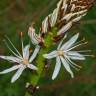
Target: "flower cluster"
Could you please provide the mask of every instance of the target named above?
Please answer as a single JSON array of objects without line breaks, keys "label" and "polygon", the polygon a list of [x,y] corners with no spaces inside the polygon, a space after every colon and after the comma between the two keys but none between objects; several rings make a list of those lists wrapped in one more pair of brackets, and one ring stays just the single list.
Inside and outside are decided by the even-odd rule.
[{"label": "flower cluster", "polygon": [[59,0],[61,1],[57,4],[57,8],[52,12],[54,13],[49,14],[44,20],[42,23],[41,29],[41,33],[46,34],[52,27],[56,26],[58,29],[57,35],[61,35],[60,34],[65,32],[70,29],[73,23],[79,21],[82,17],[86,15],[87,11],[86,5],[83,5],[84,2],[81,0]]},{"label": "flower cluster", "polygon": [[58,29],[57,35],[61,35],[60,34],[65,32],[71,28],[72,24],[78,21],[84,16],[86,15],[88,8],[87,0],[60,0],[58,4],[57,3],[57,7],[58,8],[54,9],[53,13],[49,14],[44,20],[42,23],[41,29],[41,33],[44,34],[48,32],[49,32],[49,31],[52,27],[56,26]]},{"label": "flower cluster", "polygon": [[[44,19],[40,28],[39,34],[36,34],[35,30],[32,25],[30,28],[29,26],[28,34],[32,42],[35,46],[35,50],[34,50],[33,54],[30,54],[29,47],[30,49],[30,44],[29,44],[24,47],[23,44],[23,40],[22,43],[22,54],[20,54],[20,53],[9,39],[8,39],[10,43],[13,47],[13,49],[11,49],[8,45],[9,50],[11,51],[13,55],[11,56],[0,56],[0,58],[16,64],[12,67],[1,72],[0,73],[1,74],[3,74],[8,73],[12,71],[17,70],[16,74],[13,76],[11,81],[12,83],[16,81],[21,75],[24,70],[24,69],[28,68],[34,70],[38,70],[38,68],[32,63],[33,61],[37,56],[37,54],[39,54],[40,48],[44,49],[40,46],[45,43],[47,33],[51,31],[53,27],[57,29],[56,32],[57,32],[56,35],[57,36],[63,35],[64,38],[61,41],[56,50],[53,51],[49,53],[43,54],[42,58],[49,59],[56,58],[56,64],[52,77],[53,81],[56,78],[59,73],[61,66],[61,62],[65,68],[67,72],[69,72],[72,78],[74,77],[74,75],[71,69],[71,67],[75,68],[77,70],[82,67],[73,62],[73,60],[85,60],[85,56],[91,56],[89,55],[83,55],[80,53],[89,51],[90,50],[80,51],[74,51],[76,50],[74,49],[83,44],[85,44],[88,42],[81,43],[81,41],[80,41],[76,43],[77,40],[79,36],[79,33],[78,33],[71,37],[68,41],[64,43],[64,40],[68,37],[65,35],[64,37],[64,35],[72,26],[72,24],[78,21],[84,16],[85,16],[88,10],[91,6],[91,3],[86,0],[60,0],[58,4],[56,9],[54,9],[53,13],[50,14]],[[55,42],[51,42],[49,43],[53,43]],[[54,37],[53,35],[52,39]],[[13,50],[14,48],[15,52]]]},{"label": "flower cluster", "polygon": [[35,28],[34,30],[33,26],[29,27],[28,34],[31,40],[34,44],[40,44],[44,43],[44,40],[43,40],[45,36],[48,32],[50,32],[53,27],[56,27],[57,31],[57,33],[56,33],[59,38],[61,34],[62,35],[66,33],[72,26],[75,23],[82,19],[82,17],[84,17],[87,13],[88,10],[92,5],[95,1],[96,0],[89,1],[91,0],[87,1],[89,0],[60,0],[57,5],[56,10],[55,8],[51,14],[50,14],[44,19],[40,28],[39,35],[35,33]]}]

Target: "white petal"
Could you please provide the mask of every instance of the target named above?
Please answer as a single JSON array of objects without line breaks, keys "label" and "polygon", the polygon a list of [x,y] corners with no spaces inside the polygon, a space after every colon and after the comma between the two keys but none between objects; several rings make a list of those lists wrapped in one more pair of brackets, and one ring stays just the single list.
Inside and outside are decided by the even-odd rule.
[{"label": "white petal", "polygon": [[74,11],[76,7],[75,3],[74,5],[73,3],[72,6],[71,11]]},{"label": "white petal", "polygon": [[51,15],[51,26],[53,27],[55,24],[57,20],[58,13],[58,9],[55,9]]},{"label": "white petal", "polygon": [[61,64],[60,57],[57,57],[56,59],[56,63],[54,71],[52,76],[52,80],[54,80],[57,76],[60,70],[61,66]]},{"label": "white petal", "polygon": [[59,50],[64,40],[67,36],[67,34],[65,34],[64,38],[61,40],[57,48],[57,50]]},{"label": "white petal", "polygon": [[13,62],[21,63],[20,62],[21,60],[19,58],[11,56],[0,56],[0,58]]},{"label": "white petal", "polygon": [[11,83],[14,83],[21,75],[23,71],[26,67],[22,65],[15,74],[12,78]]},{"label": "white petal", "polygon": [[32,55],[29,60],[30,63],[35,59],[40,49],[40,47],[41,46],[37,45]]},{"label": "white petal", "polygon": [[56,57],[57,55],[57,51],[52,51],[52,52],[48,54],[44,54],[44,56],[43,54],[44,58],[50,59]]},{"label": "white petal", "polygon": [[78,39],[79,33],[78,33],[75,35],[64,44],[61,48],[61,50],[66,50],[72,46],[76,41]]},{"label": "white petal", "polygon": [[68,71],[73,79],[74,77],[74,75],[70,68],[70,67],[66,60],[62,57],[60,57],[61,60],[64,66],[67,71],[67,73]]},{"label": "white petal", "polygon": [[13,71],[19,68],[20,66],[21,65],[16,65],[12,67],[1,72],[0,73],[1,74],[5,74]]},{"label": "white petal", "polygon": [[84,14],[89,10],[82,10],[84,11],[80,11],[73,14],[79,15]]},{"label": "white petal", "polygon": [[37,70],[37,67],[32,64],[28,64],[28,68],[32,69],[33,70]]},{"label": "white petal", "polygon": [[[66,4],[63,6],[64,12],[63,14],[65,15],[68,7],[68,4]],[[66,0],[64,0],[64,1],[65,1]]]},{"label": "white petal", "polygon": [[44,33],[46,33],[48,28],[48,16],[47,16],[42,23],[42,25]]},{"label": "white petal", "polygon": [[86,13],[82,15],[81,15],[71,21],[75,22],[79,21],[82,17],[86,15]]},{"label": "white petal", "polygon": [[70,20],[73,15],[72,14],[74,13],[71,13],[67,14],[64,16],[62,20],[66,20],[66,21]]},{"label": "white petal", "polygon": [[28,46],[27,44],[23,50],[23,58],[28,59],[29,57],[29,51],[30,45],[28,43]]},{"label": "white petal", "polygon": [[64,33],[70,29],[72,25],[72,22],[71,21],[65,25],[58,31],[57,35],[63,34]]},{"label": "white petal", "polygon": [[74,60],[85,60],[85,57],[81,54],[77,52],[73,51],[68,51],[70,52],[66,52],[68,53],[68,57]]},{"label": "white petal", "polygon": [[61,3],[62,5],[62,0],[60,0],[57,4],[57,8],[60,8]]}]

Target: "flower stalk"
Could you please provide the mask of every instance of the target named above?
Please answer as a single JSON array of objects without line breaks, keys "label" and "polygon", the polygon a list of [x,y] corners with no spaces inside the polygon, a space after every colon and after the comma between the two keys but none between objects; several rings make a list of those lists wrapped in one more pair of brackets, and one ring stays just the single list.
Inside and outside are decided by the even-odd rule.
[{"label": "flower stalk", "polygon": [[[31,78],[30,79],[30,84],[32,84],[34,86],[38,85],[39,80],[42,74],[45,67],[45,60],[43,56],[43,54],[44,54],[50,51],[51,48],[54,47],[54,36],[56,36],[57,29],[56,28],[52,28],[52,30],[47,34],[45,39],[44,40],[44,44],[43,45],[45,46],[42,46],[40,51],[39,52],[38,56],[36,60],[38,71],[37,69],[37,74],[33,74]],[[30,94],[28,93],[26,93],[25,96],[30,96]],[[50,39],[50,37],[51,37],[51,38]]]}]

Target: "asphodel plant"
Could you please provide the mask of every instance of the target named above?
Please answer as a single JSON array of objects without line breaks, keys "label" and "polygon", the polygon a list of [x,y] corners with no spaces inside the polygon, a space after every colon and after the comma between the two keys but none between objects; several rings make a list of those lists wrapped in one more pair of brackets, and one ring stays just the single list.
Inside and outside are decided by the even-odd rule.
[{"label": "asphodel plant", "polygon": [[[38,71],[38,75],[36,75],[32,76],[30,83],[31,85],[31,82],[33,86],[39,85],[38,84],[39,80],[44,70],[42,69],[44,69],[46,65],[44,61],[45,61],[45,60],[42,55],[45,54],[50,51],[51,47],[52,48],[59,43],[59,41],[66,37],[66,33],[73,27],[71,26],[75,26],[75,24],[79,22],[87,13],[92,7],[96,2],[96,0],[59,0],[59,1],[56,8],[53,11],[53,12],[46,17],[45,18],[42,22],[42,24],[40,28],[39,33],[35,31],[34,26],[30,26],[28,32],[28,34],[33,44],[38,45],[42,46],[41,47],[39,54],[36,60],[38,68],[39,68]],[[32,86],[29,86],[29,90],[30,92],[30,87]],[[78,66],[79,68],[81,67],[79,66]],[[58,67],[60,67],[59,65]],[[62,52],[61,53],[62,55]],[[53,77],[54,79],[54,76]]]},{"label": "asphodel plant", "polygon": [[[4,74],[15,70],[18,70],[14,76],[12,78],[11,83],[14,83],[21,75],[25,68],[27,68],[35,71],[37,71],[32,73],[32,76],[30,76],[30,80],[26,83],[26,87],[25,85],[27,91],[25,95],[26,96],[30,96],[31,93],[31,95],[39,88],[38,83],[44,72],[44,68],[47,67],[47,59],[49,60],[53,58],[56,58],[56,62],[54,70],[52,74],[52,80],[56,79],[58,76],[61,66],[62,65],[63,65],[66,71],[70,74],[72,78],[74,78],[74,74],[70,67],[72,67],[77,70],[78,70],[82,67],[79,65],[72,61],[79,60],[83,60],[87,59],[84,57],[89,56],[94,56],[92,55],[85,54],[85,52],[89,52],[91,50],[78,50],[74,49],[84,44],[86,44],[88,43],[83,40],[77,42],[77,40],[79,37],[79,33],[77,33],[70,38],[68,38],[69,32],[69,31],[72,27],[73,26],[85,16],[89,10],[93,5],[96,1],[94,0],[60,0],[57,5],[56,9],[54,9],[52,13],[47,16],[43,21],[38,32],[37,33],[33,25],[29,27],[28,34],[28,35],[30,38],[33,46],[35,46],[35,48],[32,54],[30,54],[29,47],[30,49],[30,44],[27,44],[24,48],[23,41],[22,42],[22,52],[19,52],[15,47],[8,37],[8,40],[13,48],[13,49],[10,48],[8,44],[7,45],[7,46],[14,56],[0,56],[1,59],[7,60],[13,63],[14,62],[18,64],[12,67],[1,72],[0,73],[0,74]],[[35,61],[35,65],[31,62]],[[52,61],[51,64],[54,64]],[[15,52],[13,50],[14,48]],[[65,41],[66,39],[66,43]],[[53,49],[54,47],[54,51]]]}]

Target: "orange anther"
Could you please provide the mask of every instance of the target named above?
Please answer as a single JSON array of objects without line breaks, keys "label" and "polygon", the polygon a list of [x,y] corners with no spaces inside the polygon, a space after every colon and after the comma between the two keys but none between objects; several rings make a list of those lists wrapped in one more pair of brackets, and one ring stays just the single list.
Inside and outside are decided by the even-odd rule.
[{"label": "orange anther", "polygon": [[23,32],[20,32],[20,36],[23,37]]}]

